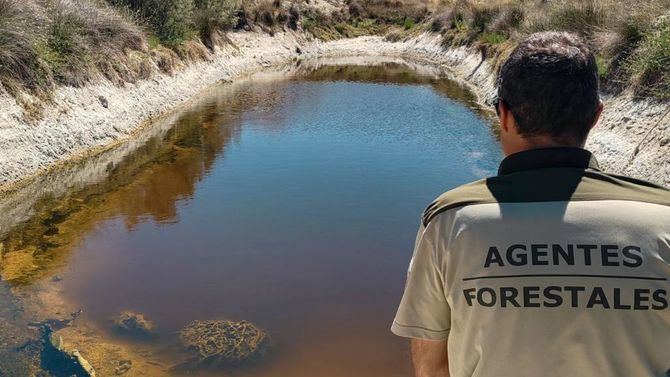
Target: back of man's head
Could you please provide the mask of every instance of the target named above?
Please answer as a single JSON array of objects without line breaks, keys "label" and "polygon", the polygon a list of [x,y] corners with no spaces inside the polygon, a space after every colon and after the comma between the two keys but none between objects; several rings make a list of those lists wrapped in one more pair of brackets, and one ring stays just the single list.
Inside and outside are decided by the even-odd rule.
[{"label": "back of man's head", "polygon": [[573,34],[562,32],[543,32],[534,34],[521,42],[504,64],[500,73],[498,85],[498,97],[507,107],[513,115],[517,125],[517,131],[522,137],[548,136],[557,141],[567,144],[583,143],[597,116],[600,102],[598,73],[595,57],[588,45],[579,37]]}]

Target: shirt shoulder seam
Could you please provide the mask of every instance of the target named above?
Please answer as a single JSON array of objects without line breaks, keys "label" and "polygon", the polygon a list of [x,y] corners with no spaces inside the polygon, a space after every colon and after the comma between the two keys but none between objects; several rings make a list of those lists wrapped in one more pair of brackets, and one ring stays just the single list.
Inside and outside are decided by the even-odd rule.
[{"label": "shirt shoulder seam", "polygon": [[408,325],[401,324],[394,320],[393,323],[397,325],[398,326],[408,328],[414,328],[423,330],[431,332],[440,333],[449,332],[450,330],[450,328],[449,328],[442,330],[435,330],[423,327],[422,326]]}]

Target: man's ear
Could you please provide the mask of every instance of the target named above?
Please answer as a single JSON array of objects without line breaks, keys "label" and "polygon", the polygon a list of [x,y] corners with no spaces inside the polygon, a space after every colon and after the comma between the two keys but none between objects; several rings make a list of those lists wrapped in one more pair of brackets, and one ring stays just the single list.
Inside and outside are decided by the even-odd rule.
[{"label": "man's ear", "polygon": [[512,114],[506,104],[502,101],[498,102],[499,113],[499,117],[501,129],[506,133],[511,131],[513,127],[516,127],[515,123],[514,118]]},{"label": "man's ear", "polygon": [[598,106],[596,112],[593,122],[590,127],[592,129],[595,127],[599,120],[603,111],[604,107],[604,105],[602,101],[600,101]]}]

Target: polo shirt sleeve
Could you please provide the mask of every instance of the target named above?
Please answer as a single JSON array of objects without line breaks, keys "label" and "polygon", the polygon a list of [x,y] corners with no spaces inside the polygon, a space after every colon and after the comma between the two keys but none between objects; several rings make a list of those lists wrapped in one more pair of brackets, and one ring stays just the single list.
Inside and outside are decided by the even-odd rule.
[{"label": "polo shirt sleeve", "polygon": [[391,329],[394,334],[404,337],[431,340],[446,340],[449,334],[451,318],[451,310],[446,298],[443,276],[435,260],[436,255],[434,245],[422,224],[417,236],[414,252],[410,264],[404,293]]}]

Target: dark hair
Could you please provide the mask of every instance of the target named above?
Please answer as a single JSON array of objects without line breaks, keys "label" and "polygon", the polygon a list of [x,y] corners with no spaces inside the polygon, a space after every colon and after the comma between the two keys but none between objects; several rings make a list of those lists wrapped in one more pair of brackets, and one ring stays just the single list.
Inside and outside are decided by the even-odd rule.
[{"label": "dark hair", "polygon": [[528,137],[540,135],[548,135],[563,142],[583,142],[586,137],[595,118],[600,101],[598,92],[599,84],[597,68],[595,57],[588,45],[577,35],[564,32],[544,32],[533,34],[521,42],[513,51],[501,69],[498,82],[498,100],[504,102],[514,116],[520,134]]}]

